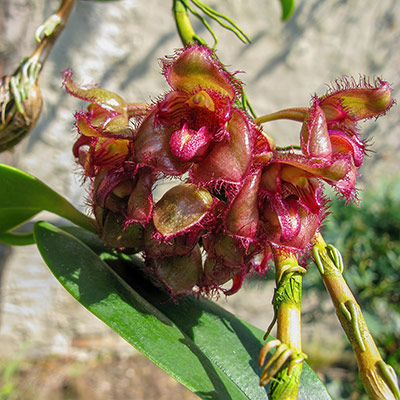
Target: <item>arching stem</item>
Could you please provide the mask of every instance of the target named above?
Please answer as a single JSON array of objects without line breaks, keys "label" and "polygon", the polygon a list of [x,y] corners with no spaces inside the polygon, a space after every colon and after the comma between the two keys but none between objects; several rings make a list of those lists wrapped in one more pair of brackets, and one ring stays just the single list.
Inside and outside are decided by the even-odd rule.
[{"label": "arching stem", "polygon": [[184,46],[188,45],[190,43],[196,42],[200,44],[205,44],[204,40],[198,36],[197,36],[191,23],[190,19],[188,15],[188,5],[186,1],[182,0],[173,0],[173,13],[175,20],[178,32]]},{"label": "arching stem", "polygon": [[313,259],[321,275],[322,279],[335,307],[338,318],[351,344],[356,357],[361,380],[368,395],[371,400],[400,400],[400,393],[397,376],[393,368],[385,363],[382,358],[371,334],[368,328],[359,306],[344,278],[342,274],[343,270],[343,265],[342,258],[338,250],[332,246],[326,244],[321,234],[317,233],[313,240]]},{"label": "arching stem", "polygon": [[291,108],[282,110],[253,119],[256,124],[260,124],[276,120],[285,119],[301,122],[304,121],[308,114],[308,108]]}]

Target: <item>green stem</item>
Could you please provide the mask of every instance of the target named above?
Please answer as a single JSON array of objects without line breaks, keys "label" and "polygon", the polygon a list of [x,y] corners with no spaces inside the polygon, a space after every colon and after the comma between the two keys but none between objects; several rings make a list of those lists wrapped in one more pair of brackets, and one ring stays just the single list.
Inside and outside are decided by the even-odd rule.
[{"label": "green stem", "polygon": [[[195,5],[208,16],[213,19],[223,27],[228,30],[232,32],[244,43],[251,43],[250,39],[240,27],[232,20],[226,16],[214,10],[210,7],[204,4],[198,0],[191,0]],[[226,24],[224,20],[228,22]]]},{"label": "green stem", "polygon": [[260,124],[276,120],[284,119],[295,120],[293,121],[303,122],[308,114],[308,108],[291,108],[282,110],[256,118],[254,121],[256,124]]},{"label": "green stem", "polygon": [[62,217],[67,219],[77,225],[93,233],[98,234],[96,227],[96,222],[91,218],[87,216],[79,211],[68,202],[64,199],[64,203],[59,209],[56,205],[53,209],[49,209],[47,210],[53,212]]},{"label": "green stem", "polygon": [[343,266],[340,253],[331,245],[327,246],[321,234],[317,233],[313,240],[313,255],[314,261],[318,268],[326,288],[333,302],[339,320],[351,344],[356,357],[361,380],[368,395],[371,400],[400,400],[400,392],[396,375],[393,369],[383,361],[378,349],[368,328],[359,306],[344,278],[342,274]]},{"label": "green stem", "polygon": [[197,36],[194,30],[188,15],[186,2],[183,0],[173,0],[173,13],[175,20],[178,32],[184,46],[188,45],[188,44],[193,42],[197,42],[201,44],[205,44],[204,40]]},{"label": "green stem", "polygon": [[307,271],[299,266],[295,254],[285,250],[276,250],[274,254],[275,267],[276,287],[273,301],[275,314],[274,320],[266,332],[268,334],[276,320],[277,326],[277,339],[266,344],[260,354],[260,364],[264,363],[266,352],[276,346],[276,351],[270,359],[264,369],[261,376],[260,382],[261,386],[271,381],[268,394],[270,399],[275,400],[296,400],[302,368],[302,361],[307,357],[302,353],[301,334],[301,312],[302,290],[302,275]]},{"label": "green stem", "polygon": [[[25,111],[22,102],[28,98],[31,87],[37,82],[41,70],[56,40],[67,23],[76,0],[62,0],[61,4],[57,13],[52,15],[45,23],[38,28],[38,32],[46,32],[44,37],[37,46],[31,56],[22,60],[19,65],[10,78],[10,90],[13,96],[14,103],[14,107],[19,113],[24,115]],[[54,24],[54,19],[57,22],[50,31],[45,30],[49,21],[53,21],[51,24]],[[1,125],[0,129],[4,128]]]}]

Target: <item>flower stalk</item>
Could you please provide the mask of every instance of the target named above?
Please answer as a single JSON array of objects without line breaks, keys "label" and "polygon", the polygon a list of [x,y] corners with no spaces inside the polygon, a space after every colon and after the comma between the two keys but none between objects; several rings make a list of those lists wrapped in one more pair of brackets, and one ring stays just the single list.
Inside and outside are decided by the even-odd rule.
[{"label": "flower stalk", "polygon": [[192,3],[205,15],[215,21],[224,28],[232,32],[244,43],[249,43],[251,42],[249,38],[245,33],[236,23],[226,16],[220,13],[198,0],[173,0],[173,13],[179,34],[184,45],[188,45],[190,43],[196,42],[200,44],[207,44],[203,39],[196,35],[189,18],[188,11],[198,18],[213,37],[214,43],[213,48],[217,47],[218,39],[208,22],[204,17],[192,7],[190,3]]},{"label": "flower stalk", "polygon": [[[205,44],[204,40],[198,36],[196,34],[189,18],[188,9],[190,10],[189,5],[186,1],[182,0],[174,0],[173,5],[173,13],[179,35],[182,41],[183,45],[187,45],[190,43],[196,42],[200,44]],[[214,39],[215,43],[217,43],[217,39],[213,31],[208,27]]]},{"label": "flower stalk", "polygon": [[400,393],[397,376],[393,368],[385,363],[382,358],[371,334],[368,328],[359,306],[344,278],[342,274],[343,270],[343,264],[341,255],[337,249],[330,245],[326,244],[321,234],[317,233],[313,240],[313,259],[320,273],[326,288],[333,302],[339,320],[351,344],[356,357],[361,380],[368,395],[371,400],[400,400]]},{"label": "flower stalk", "polygon": [[276,348],[275,352],[270,358],[264,367],[260,379],[260,385],[264,386],[271,381],[268,394],[272,400],[296,400],[302,367],[302,362],[306,359],[306,355],[302,353],[301,336],[301,312],[302,290],[302,275],[307,271],[298,265],[295,253],[280,249],[274,252],[276,287],[273,300],[274,312],[274,318],[267,331],[265,337],[266,338],[276,321],[277,325],[277,339],[268,341],[260,352],[259,365],[263,365],[267,354],[271,349]]},{"label": "flower stalk", "polygon": [[308,110],[305,108],[291,108],[282,110],[272,113],[264,115],[260,117],[254,119],[254,122],[259,125],[268,122],[276,120],[286,119],[301,122],[306,118],[308,114]]}]

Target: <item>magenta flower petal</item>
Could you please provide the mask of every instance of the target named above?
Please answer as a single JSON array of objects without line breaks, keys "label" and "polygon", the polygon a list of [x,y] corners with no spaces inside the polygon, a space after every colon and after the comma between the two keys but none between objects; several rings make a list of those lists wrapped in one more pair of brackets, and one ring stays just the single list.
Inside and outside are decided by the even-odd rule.
[{"label": "magenta flower petal", "polygon": [[332,130],[330,132],[330,138],[334,154],[351,154],[354,161],[354,165],[357,167],[360,167],[363,161],[365,152],[365,144],[356,135],[350,136],[340,131]]},{"label": "magenta flower petal", "polygon": [[258,204],[258,198],[259,186],[261,175],[261,170],[259,170],[253,174],[248,176],[238,194],[233,201],[226,216],[225,223],[228,233],[233,235],[250,241],[254,239],[257,233],[259,218],[259,214],[257,206]]},{"label": "magenta flower petal", "polygon": [[136,162],[150,167],[158,171],[168,175],[180,175],[189,169],[191,163],[185,162],[174,157],[170,148],[170,138],[175,129],[159,124],[155,124],[155,117],[158,109],[154,109],[142,122],[136,134],[135,143],[135,155],[134,157]]},{"label": "magenta flower petal", "polygon": [[332,154],[332,148],[325,116],[321,108],[316,103],[309,109],[309,114],[303,124],[301,132],[301,145],[304,156],[305,155],[316,162],[329,161]]},{"label": "magenta flower petal", "polygon": [[254,144],[254,137],[252,128],[248,122],[246,116],[237,110],[234,110],[226,128],[229,135],[219,142],[215,143],[209,154],[200,162],[194,165],[191,171],[191,178],[196,182],[216,182],[239,183],[243,180],[249,170],[251,163]]},{"label": "magenta flower petal", "polygon": [[190,161],[195,162],[202,159],[209,146],[211,141],[211,137],[208,132],[206,127],[204,126],[197,131],[188,128],[188,124],[184,124],[182,128],[176,131],[171,135],[170,144],[171,153],[178,159],[184,162]]}]

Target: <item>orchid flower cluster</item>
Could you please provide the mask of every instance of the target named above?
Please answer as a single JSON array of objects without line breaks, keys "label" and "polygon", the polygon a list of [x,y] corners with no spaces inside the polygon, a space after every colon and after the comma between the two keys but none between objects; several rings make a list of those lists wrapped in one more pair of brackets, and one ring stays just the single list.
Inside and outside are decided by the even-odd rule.
[{"label": "orchid flower cluster", "polygon": [[[79,135],[73,149],[75,157],[91,182],[90,199],[101,235],[106,245],[132,253],[143,252],[147,272],[167,289],[172,296],[191,293],[209,294],[220,290],[226,294],[236,293],[249,273],[263,274],[273,253],[280,250],[305,255],[327,212],[327,201],[323,192],[323,181],[334,187],[347,201],[356,198],[356,178],[367,148],[359,135],[358,121],[382,115],[393,105],[390,84],[379,79],[372,84],[365,79],[359,82],[343,79],[323,97],[314,96],[309,108],[292,108],[258,118],[251,118],[241,106],[242,84],[233,73],[229,73],[212,50],[205,46],[191,44],[162,60],[162,72],[172,89],[153,104],[127,103],[117,94],[98,88],[80,87],[73,82],[71,70],[64,73],[64,85],[69,94],[90,102],[87,111],[76,112],[76,125]],[[278,118],[287,118],[301,122],[300,145],[281,149],[261,127],[261,123]],[[153,191],[160,179],[176,177],[182,182],[167,191],[159,201],[153,201]],[[230,280],[234,281],[230,289],[223,285]]]}]

